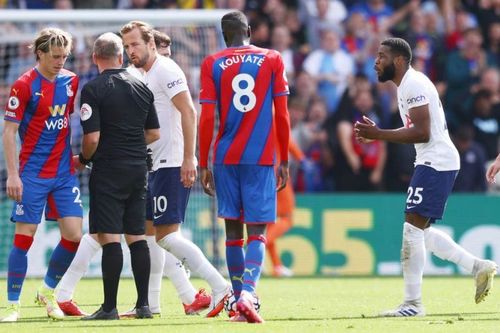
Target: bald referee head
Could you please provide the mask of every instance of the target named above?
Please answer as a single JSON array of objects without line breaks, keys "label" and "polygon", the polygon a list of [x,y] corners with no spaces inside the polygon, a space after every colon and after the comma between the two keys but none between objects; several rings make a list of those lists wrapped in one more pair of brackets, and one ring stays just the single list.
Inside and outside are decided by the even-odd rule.
[{"label": "bald referee head", "polygon": [[95,40],[93,48],[93,53],[92,55],[93,61],[97,66],[100,73],[107,69],[114,69],[121,68],[123,64],[123,46],[122,39],[118,35],[108,32],[101,35]]}]

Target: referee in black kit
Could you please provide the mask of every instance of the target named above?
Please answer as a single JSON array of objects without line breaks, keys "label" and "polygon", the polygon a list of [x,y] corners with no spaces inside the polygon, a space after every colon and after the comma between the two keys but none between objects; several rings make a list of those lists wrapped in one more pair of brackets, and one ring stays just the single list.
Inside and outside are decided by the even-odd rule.
[{"label": "referee in black kit", "polygon": [[97,320],[120,319],[116,307],[118,286],[123,263],[123,256],[120,242],[121,234],[125,234],[125,238],[131,252],[131,264],[137,291],[136,318],[153,318],[148,305],[148,288],[150,269],[149,251],[145,238],[145,194],[147,167],[146,145],[159,139],[159,123],[153,102],[155,98],[146,85],[130,75],[123,67],[123,46],[121,38],[112,33],[105,33],[96,39],[93,49],[93,61],[97,65],[100,75],[84,86],[81,95],[81,122],[84,134],[79,160],[81,164],[93,163],[89,183],[90,201],[89,224],[89,233],[97,233],[99,242],[102,247],[102,271],[104,291],[104,304],[93,314],[82,320]]}]

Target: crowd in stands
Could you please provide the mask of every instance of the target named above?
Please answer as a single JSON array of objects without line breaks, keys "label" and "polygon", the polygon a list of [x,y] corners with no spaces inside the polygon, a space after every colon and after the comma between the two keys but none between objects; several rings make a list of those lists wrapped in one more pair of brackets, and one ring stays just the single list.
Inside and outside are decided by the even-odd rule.
[{"label": "crowd in stands", "polygon": [[[412,66],[428,75],[438,88],[445,111],[451,136],[460,152],[462,167],[453,190],[464,192],[483,192],[487,190],[485,178],[485,165],[497,156],[500,136],[500,76],[498,67],[500,62],[500,0],[438,0],[434,1],[366,0],[140,0],[104,0],[94,1],[66,0],[44,1],[0,0],[0,7],[8,8],[59,9],[158,9],[229,8],[243,10],[248,15],[252,29],[252,43],[257,46],[272,48],[282,52],[291,91],[289,107],[293,137],[307,157],[302,161],[293,161],[292,172],[295,189],[301,192],[342,191],[405,191],[412,173],[415,152],[413,146],[377,143],[360,144],[354,140],[353,123],[366,114],[383,128],[402,127],[397,106],[395,86],[390,83],[379,83],[373,67],[379,42],[389,36],[402,37],[410,43],[413,51]],[[15,56],[0,69],[0,100],[4,102],[10,84],[20,73],[8,70],[33,65],[33,56],[21,42]],[[72,69],[81,76],[81,85],[96,74],[88,54],[84,52],[91,41],[84,41],[77,45]],[[200,49],[200,57],[221,46],[208,41],[209,45],[189,45],[185,47]],[[174,59],[182,65],[190,60],[176,55],[174,46]],[[5,48],[0,46],[0,57],[7,57]],[[188,73],[188,78],[197,81],[196,73]],[[189,38],[185,38],[180,43],[189,44]]]}]

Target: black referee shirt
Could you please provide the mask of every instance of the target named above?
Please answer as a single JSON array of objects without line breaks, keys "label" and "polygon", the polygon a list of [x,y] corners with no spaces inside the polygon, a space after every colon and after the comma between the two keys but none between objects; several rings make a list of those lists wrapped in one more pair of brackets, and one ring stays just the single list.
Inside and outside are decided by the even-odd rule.
[{"label": "black referee shirt", "polygon": [[156,129],[160,127],[154,104],[153,94],[144,83],[132,76],[125,68],[105,70],[97,77],[86,84],[82,89],[80,102],[81,108],[81,124],[85,134],[100,131],[100,140],[96,151],[91,160],[95,162],[107,160],[146,160],[146,146],[144,134],[144,129]]}]

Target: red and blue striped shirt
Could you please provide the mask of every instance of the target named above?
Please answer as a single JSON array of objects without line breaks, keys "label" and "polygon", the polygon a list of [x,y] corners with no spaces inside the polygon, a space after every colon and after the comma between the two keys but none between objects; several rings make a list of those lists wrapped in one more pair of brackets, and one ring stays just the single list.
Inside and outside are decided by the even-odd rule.
[{"label": "red and blue striped shirt", "polygon": [[48,178],[62,177],[73,173],[70,125],[70,116],[74,108],[74,102],[78,87],[78,77],[73,73],[63,69],[52,82],[43,77],[35,67],[22,75],[11,87],[10,95],[6,106],[4,120],[19,123],[18,131],[21,141],[21,149],[19,157],[19,171],[20,175]]},{"label": "red and blue striped shirt", "polygon": [[[217,104],[219,119],[219,128],[214,147],[214,164],[240,164],[273,165],[275,161],[275,119],[273,107],[273,98],[289,94],[288,85],[285,75],[284,65],[280,53],[274,50],[259,48],[252,45],[238,47],[229,47],[204,59],[201,69],[201,80],[200,103],[210,103]],[[200,150],[200,165],[204,167],[206,162]],[[202,137],[200,132],[200,140],[206,140]]]}]

